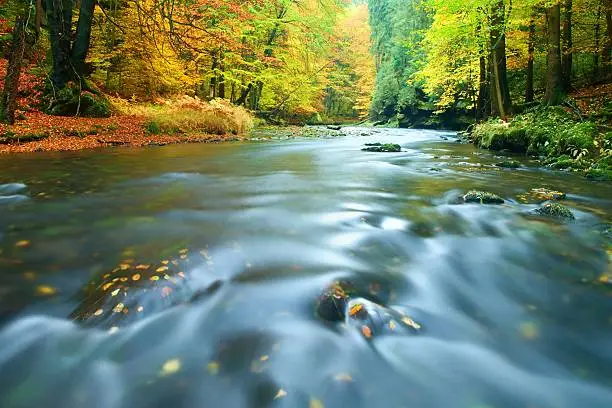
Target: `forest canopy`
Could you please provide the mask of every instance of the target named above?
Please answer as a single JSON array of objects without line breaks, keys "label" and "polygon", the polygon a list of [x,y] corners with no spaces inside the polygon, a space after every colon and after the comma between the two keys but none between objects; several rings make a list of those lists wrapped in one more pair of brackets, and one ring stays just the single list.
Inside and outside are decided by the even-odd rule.
[{"label": "forest canopy", "polygon": [[40,77],[42,85],[35,91],[42,109],[53,114],[105,115],[111,111],[105,96],[121,98],[132,102],[149,102],[184,94],[205,101],[224,100],[274,122],[313,123],[339,118],[377,121],[402,126],[437,127],[458,127],[493,116],[506,118],[534,103],[557,104],[571,91],[588,85],[608,83],[611,75],[612,29],[612,5],[606,0],[466,0],[372,0],[368,1],[312,0],[5,0],[0,10],[0,46],[5,57],[6,77],[2,101],[2,116],[13,122],[17,95],[20,71]]}]

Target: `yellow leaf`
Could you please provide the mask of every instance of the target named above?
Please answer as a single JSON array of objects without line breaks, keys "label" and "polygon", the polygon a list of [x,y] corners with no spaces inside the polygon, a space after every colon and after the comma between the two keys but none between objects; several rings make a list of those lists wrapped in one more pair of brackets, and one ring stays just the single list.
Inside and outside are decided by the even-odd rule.
[{"label": "yellow leaf", "polygon": [[275,394],[274,400],[282,398],[286,396],[287,394],[286,390],[280,389],[279,390],[276,395]]},{"label": "yellow leaf", "polygon": [[153,276],[149,278],[151,281],[158,281],[160,279],[159,276]]},{"label": "yellow leaf", "polygon": [[99,309],[94,312],[94,316],[99,316],[103,314],[103,309]]},{"label": "yellow leaf", "polygon": [[188,249],[184,248],[186,249],[181,249],[179,252],[179,254],[186,254],[188,253]]},{"label": "yellow leaf", "polygon": [[102,290],[104,291],[108,290],[112,285],[113,287],[114,282],[110,282],[108,283],[107,283],[102,286]]},{"label": "yellow leaf", "polygon": [[363,309],[363,305],[358,303],[359,304],[356,304],[352,307],[351,308],[349,314],[350,316],[354,316],[358,313]]},{"label": "yellow leaf", "polygon": [[37,294],[45,296],[49,296],[54,295],[57,291],[55,288],[47,285],[39,285],[36,289]]},{"label": "yellow leaf", "polygon": [[118,295],[120,291],[119,287],[118,289],[117,289],[112,292],[111,291],[111,296],[113,296],[113,297]]},{"label": "yellow leaf", "polygon": [[210,375],[217,375],[220,367],[218,362],[214,361],[208,362],[207,369]]},{"label": "yellow leaf", "polygon": [[151,266],[152,265],[144,264],[140,264],[136,266],[135,269],[140,270],[146,270],[150,268]]},{"label": "yellow leaf", "polygon": [[324,405],[320,400],[311,398],[309,404],[309,408],[324,408]]},{"label": "yellow leaf", "polygon": [[134,274],[133,276],[132,274],[132,279],[133,281],[137,281],[140,280],[141,276],[140,274]]},{"label": "yellow leaf", "polygon": [[172,375],[180,371],[181,367],[181,360],[179,359],[172,359],[167,361],[162,365],[161,375],[164,376]]},{"label": "yellow leaf", "polygon": [[169,261],[167,260],[163,260],[160,262],[164,265],[168,265],[169,263]]},{"label": "yellow leaf", "polygon": [[156,272],[164,272],[168,270],[168,267],[166,266],[162,266],[158,268],[157,267]]},{"label": "yellow leaf", "polygon": [[180,259],[184,260],[187,259],[188,256],[186,254],[182,254],[181,256],[180,254]]},{"label": "yellow leaf", "polygon": [[15,246],[21,248],[29,247],[30,245],[30,241],[26,240],[21,240],[17,242],[16,242]]},{"label": "yellow leaf", "polygon": [[126,270],[130,268],[130,266],[131,265],[123,263],[125,264],[120,264],[119,266],[120,270]]},{"label": "yellow leaf", "polygon": [[126,277],[121,277],[120,280],[122,282],[127,282],[128,280],[128,278]]},{"label": "yellow leaf", "polygon": [[268,355],[264,355],[260,357],[260,361],[266,361],[270,358],[269,357]]},{"label": "yellow leaf", "polygon": [[533,322],[522,322],[519,327],[519,330],[521,334],[525,339],[532,340],[536,339],[539,335],[539,331],[537,325]]},{"label": "yellow leaf", "polygon": [[353,381],[353,380],[352,376],[346,373],[342,373],[335,375],[334,378],[337,381],[344,381],[349,382]]},{"label": "yellow leaf", "polygon": [[119,303],[113,308],[113,312],[118,313],[122,312],[124,310],[125,306],[123,303]]},{"label": "yellow leaf", "polygon": [[415,321],[408,317],[403,317],[402,320],[405,324],[418,330],[421,329],[421,325],[415,322]]}]

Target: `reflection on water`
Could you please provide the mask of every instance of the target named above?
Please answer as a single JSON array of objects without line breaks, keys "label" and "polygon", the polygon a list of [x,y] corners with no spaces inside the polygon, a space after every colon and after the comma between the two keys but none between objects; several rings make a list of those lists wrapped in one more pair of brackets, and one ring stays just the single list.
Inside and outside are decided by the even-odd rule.
[{"label": "reflection on water", "polygon": [[[174,146],[154,148],[14,156],[0,158],[0,267],[0,406],[5,407],[481,407],[612,407],[612,291],[608,283],[612,185],[587,182],[575,175],[538,170],[528,159],[518,171],[495,167],[503,158],[440,138],[445,133],[380,129],[375,136],[360,136],[364,130],[346,130],[354,136],[325,140]],[[396,320],[384,320],[385,330],[364,331],[361,323],[323,320],[315,312],[322,293],[337,281],[366,288],[345,304],[356,317],[362,309],[383,311]],[[577,220],[566,222],[528,215],[540,202],[528,194],[537,187],[563,191]],[[469,189],[492,191],[507,200],[501,206],[455,205],[452,200]],[[365,142],[400,143],[403,153],[379,154],[359,151]],[[420,329],[390,332],[407,316]]]}]

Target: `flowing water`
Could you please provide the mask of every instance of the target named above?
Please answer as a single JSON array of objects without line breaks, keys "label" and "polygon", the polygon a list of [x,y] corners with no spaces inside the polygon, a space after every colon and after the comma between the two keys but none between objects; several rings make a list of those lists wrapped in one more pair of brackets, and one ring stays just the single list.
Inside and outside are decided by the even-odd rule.
[{"label": "flowing water", "polygon": [[[429,131],[345,129],[346,137],[205,145],[194,145],[6,156],[0,159],[0,294],[0,407],[404,407],[527,408],[612,407],[612,291],[608,283],[612,184],[585,181],[581,176],[541,169],[525,158],[521,169],[503,170],[492,165],[502,158],[454,142],[452,134]],[[385,310],[401,311],[421,327],[415,332],[366,333],[349,323],[324,321],[314,312],[321,293],[336,281],[349,281],[386,291]],[[540,186],[565,191],[576,221],[553,220],[529,215],[541,203],[525,193]],[[491,191],[507,199],[503,206],[455,205],[455,197],[471,189]],[[364,143],[376,141],[401,144],[402,153],[367,153],[360,150]]]}]

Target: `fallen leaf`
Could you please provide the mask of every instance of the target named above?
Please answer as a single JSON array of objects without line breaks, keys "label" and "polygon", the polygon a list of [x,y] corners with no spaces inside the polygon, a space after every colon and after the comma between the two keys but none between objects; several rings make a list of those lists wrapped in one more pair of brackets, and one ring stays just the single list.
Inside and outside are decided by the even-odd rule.
[{"label": "fallen leaf", "polygon": [[133,276],[132,274],[132,279],[133,281],[137,281],[141,279],[141,275],[139,274],[134,274]]},{"label": "fallen leaf", "polygon": [[172,359],[165,362],[162,367],[160,374],[164,376],[172,375],[180,371],[181,367],[181,360],[179,359]]},{"label": "fallen leaf", "polygon": [[275,400],[278,399],[285,397],[287,394],[286,390],[280,389],[279,390],[273,399]]},{"label": "fallen leaf", "polygon": [[149,280],[154,281],[158,281],[160,279],[159,276],[151,276],[149,279]]},{"label": "fallen leaf", "polygon": [[350,316],[354,316],[362,310],[363,310],[363,305],[359,303],[358,303],[351,307],[349,314]]},{"label": "fallen leaf", "polygon": [[220,367],[218,362],[214,361],[208,362],[207,369],[210,375],[217,375]]},{"label": "fallen leaf", "polygon": [[144,308],[143,306],[138,306],[137,311],[138,312],[140,313],[141,312],[145,309]]},{"label": "fallen leaf", "polygon": [[160,262],[164,265],[168,265],[169,263],[169,261],[167,260],[163,260]]},{"label": "fallen leaf", "polygon": [[158,268],[157,267],[156,272],[164,272],[168,270],[168,267],[166,266],[162,266]]},{"label": "fallen leaf", "polygon": [[352,376],[346,373],[341,373],[334,376],[334,380],[339,381],[344,381],[349,382],[353,381],[353,380]]},{"label": "fallen leaf", "polygon": [[309,404],[309,408],[324,408],[324,405],[320,400],[311,398]]},{"label": "fallen leaf", "polygon": [[537,325],[533,322],[522,322],[519,327],[519,331],[524,338],[528,340],[532,340],[536,339],[539,335],[539,331]]},{"label": "fallen leaf", "polygon": [[45,296],[49,296],[53,295],[57,292],[56,288],[46,285],[38,285],[36,289],[37,294]]},{"label": "fallen leaf", "polygon": [[151,265],[145,264],[140,264],[136,266],[135,269],[140,270],[145,270],[150,269]]},{"label": "fallen leaf", "polygon": [[185,276],[184,272],[179,272],[177,275],[182,278],[183,278],[184,280]]},{"label": "fallen leaf", "polygon": [[115,289],[112,293],[111,291],[111,296],[113,296],[113,297],[118,295],[120,291],[119,287],[118,289]]},{"label": "fallen leaf", "polygon": [[24,279],[31,281],[36,279],[36,274],[34,272],[28,271],[29,272],[24,272],[23,275]]},{"label": "fallen leaf", "polygon": [[94,312],[94,316],[99,316],[103,314],[103,309],[99,309]]},{"label": "fallen leaf", "polygon": [[108,283],[107,283],[102,286],[102,290],[105,291],[109,289],[110,287],[114,285],[114,282],[110,282]]},{"label": "fallen leaf", "polygon": [[365,325],[364,324],[361,328],[361,331],[364,336],[369,339],[370,338],[372,337],[372,332],[369,326]]},{"label": "fallen leaf", "polygon": [[131,265],[123,263],[125,264],[120,264],[119,266],[120,270],[126,270],[130,268],[130,266]]},{"label": "fallen leaf", "polygon": [[168,297],[172,292],[173,291],[172,288],[165,286],[167,287],[163,287],[161,293],[162,297]]},{"label": "fallen leaf", "polygon": [[123,303],[119,303],[113,308],[113,312],[118,313],[122,312],[124,310],[125,306]]},{"label": "fallen leaf", "polygon": [[402,322],[411,327],[418,330],[421,329],[421,325],[417,323],[413,320],[410,318],[405,316],[405,317],[402,318]]},{"label": "fallen leaf", "polygon": [[186,249],[181,249],[179,252],[179,254],[187,254],[189,250],[185,248]]},{"label": "fallen leaf", "polygon": [[19,248],[23,248],[31,246],[30,245],[30,241],[26,240],[21,240],[17,242],[16,242],[15,246]]},{"label": "fallen leaf", "polygon": [[260,361],[266,361],[270,358],[269,357],[268,355],[264,355],[260,357]]},{"label": "fallen leaf", "polygon": [[396,326],[397,326],[395,322],[396,321],[391,320],[393,321],[390,321],[388,325],[391,330],[395,330]]}]

